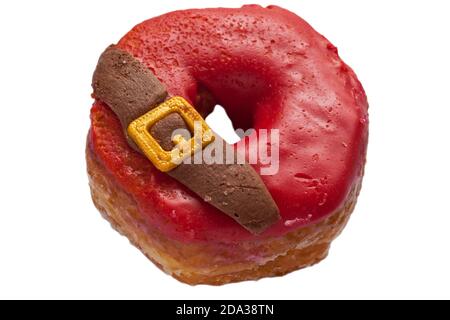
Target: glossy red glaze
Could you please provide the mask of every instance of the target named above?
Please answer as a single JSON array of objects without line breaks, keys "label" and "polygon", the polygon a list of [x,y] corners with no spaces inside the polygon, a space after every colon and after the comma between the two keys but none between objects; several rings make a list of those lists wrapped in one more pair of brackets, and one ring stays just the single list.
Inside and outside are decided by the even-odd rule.
[{"label": "glossy red glaze", "polygon": [[[340,60],[335,47],[295,14],[278,7],[245,6],[239,9],[210,9],[178,11],[148,20],[136,26],[118,43],[119,47],[128,51],[147,65],[165,85],[170,95],[180,95],[194,102],[199,83],[205,86],[225,108],[236,127],[280,129],[280,166],[278,174],[262,177],[281,211],[282,220],[260,236],[252,235],[227,216],[203,201],[167,175],[156,170],[149,161],[128,147],[118,120],[108,107],[97,101],[92,110],[91,147],[121,186],[135,198],[146,218],[143,224],[151,223],[170,236],[183,241],[201,240],[227,242],[284,234],[295,229],[322,219],[341,207],[352,186],[362,178],[368,135],[367,100],[363,89],[352,70]],[[260,164],[254,166],[258,171]]]}]

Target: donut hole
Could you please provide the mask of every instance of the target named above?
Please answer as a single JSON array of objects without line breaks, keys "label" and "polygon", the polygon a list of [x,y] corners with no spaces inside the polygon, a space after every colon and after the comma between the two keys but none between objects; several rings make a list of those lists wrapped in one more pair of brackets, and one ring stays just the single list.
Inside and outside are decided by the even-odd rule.
[{"label": "donut hole", "polygon": [[[224,124],[229,128],[230,119],[233,126],[234,130],[240,129],[246,131],[255,127],[255,119],[262,101],[266,100],[269,101],[274,93],[278,92],[275,85],[278,81],[271,79],[275,77],[272,70],[267,70],[264,63],[261,65],[247,58],[243,58],[231,68],[226,66],[219,60],[212,59],[207,65],[195,66],[198,70],[193,72],[192,76],[196,81],[196,108],[204,117],[215,110],[220,118],[225,120]],[[229,140],[236,142],[240,140],[236,135],[228,136]],[[213,108],[218,105],[221,106],[217,109]],[[217,130],[220,130],[221,124]]]},{"label": "donut hole", "polygon": [[227,143],[232,144],[239,142],[241,138],[235,131],[232,121],[225,110],[221,105],[216,105],[211,113],[207,116],[205,120],[212,130],[224,139]]}]

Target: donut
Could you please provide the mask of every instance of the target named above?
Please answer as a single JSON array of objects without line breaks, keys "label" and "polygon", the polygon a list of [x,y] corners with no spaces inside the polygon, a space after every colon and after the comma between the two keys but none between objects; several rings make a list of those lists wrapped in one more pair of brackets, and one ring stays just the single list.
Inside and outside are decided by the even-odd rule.
[{"label": "donut", "polygon": [[[195,9],[171,12],[140,23],[102,55],[93,78],[94,101],[90,114],[91,124],[87,139],[86,156],[89,183],[94,204],[115,229],[125,236],[164,272],[185,283],[216,285],[282,275],[317,263],[326,257],[331,243],[344,228],[355,206],[362,182],[368,139],[368,102],[363,88],[352,69],[339,58],[337,48],[294,13],[276,6],[247,5],[240,8]],[[144,111],[149,111],[145,119],[153,118],[176,103],[186,106],[193,117],[205,118],[217,104],[223,106],[236,128],[254,129],[232,148],[244,145],[245,163],[226,165],[181,165],[168,169],[152,158],[130,128]],[[279,163],[276,173],[262,175],[262,169],[268,165],[260,158],[252,164],[248,160],[257,143],[252,137],[262,130],[274,130],[279,133],[278,149]],[[163,137],[168,130],[185,125],[189,116],[176,113],[164,115],[164,123],[152,125],[150,135],[160,149],[154,155],[173,148],[175,144]],[[215,140],[207,146],[197,144],[186,156],[194,157],[222,139],[214,132]],[[141,114],[134,112],[136,105],[142,106]]]}]

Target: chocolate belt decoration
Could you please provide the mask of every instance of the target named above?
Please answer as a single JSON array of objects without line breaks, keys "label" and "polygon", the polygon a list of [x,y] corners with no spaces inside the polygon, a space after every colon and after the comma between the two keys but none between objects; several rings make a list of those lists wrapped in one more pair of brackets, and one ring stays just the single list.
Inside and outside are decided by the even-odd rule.
[{"label": "chocolate belt decoration", "polygon": [[[252,233],[259,234],[280,219],[278,208],[260,177],[249,164],[237,164],[235,155],[235,164],[207,164],[203,161],[200,165],[187,163],[180,161],[187,157],[193,157],[196,152],[203,152],[203,157],[208,157],[217,142],[224,146],[224,155],[226,155],[226,144],[217,134],[213,134],[202,118],[188,102],[180,97],[173,97],[165,101],[167,93],[163,85],[147,67],[126,51],[110,46],[102,53],[93,76],[94,97],[106,103],[119,118],[131,147],[143,154],[161,171],[165,172],[194,192],[207,202],[232,218]],[[178,135],[173,140],[172,133],[179,128],[193,132],[195,120],[201,125],[202,135],[198,138],[195,133],[189,141]]]}]

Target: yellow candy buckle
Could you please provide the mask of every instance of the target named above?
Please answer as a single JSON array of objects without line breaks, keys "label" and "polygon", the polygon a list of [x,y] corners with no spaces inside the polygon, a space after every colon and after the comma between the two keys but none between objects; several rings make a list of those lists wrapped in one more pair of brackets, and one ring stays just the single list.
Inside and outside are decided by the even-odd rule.
[{"label": "yellow candy buckle", "polygon": [[[167,100],[137,119],[130,123],[127,130],[129,136],[152,163],[158,169],[163,172],[169,171],[175,168],[186,158],[201,150],[215,140],[212,131],[198,112],[182,97],[174,97]],[[193,134],[193,137],[186,141],[181,135],[176,135],[173,139],[178,145],[170,151],[165,151],[150,133],[150,130],[153,125],[168,115],[175,112],[182,117]]]}]

